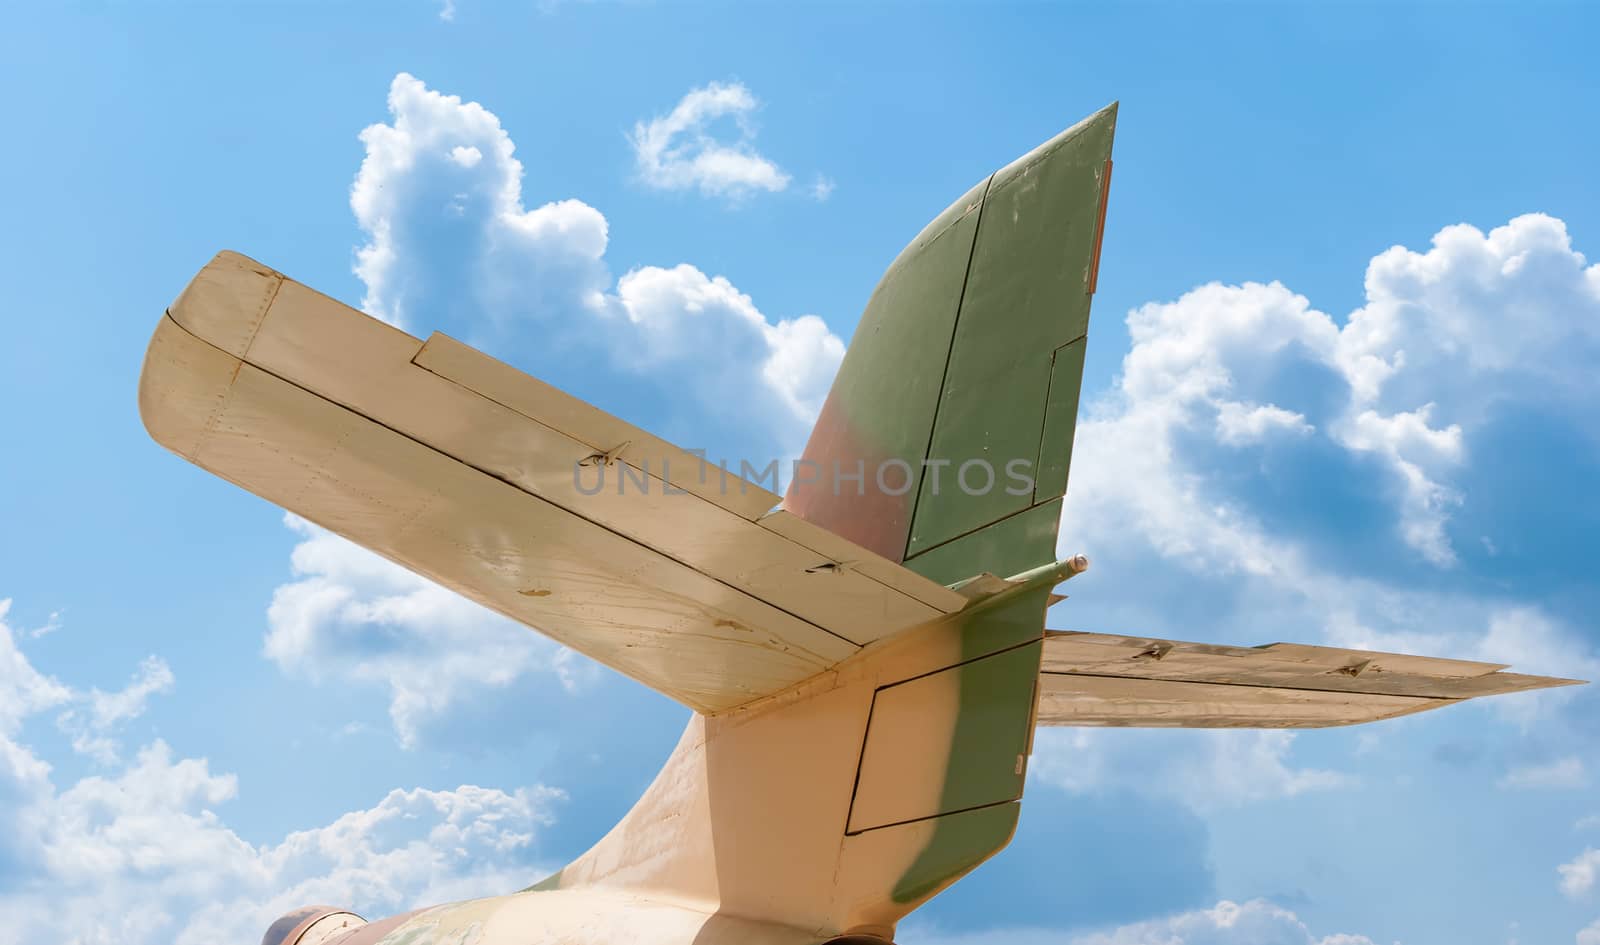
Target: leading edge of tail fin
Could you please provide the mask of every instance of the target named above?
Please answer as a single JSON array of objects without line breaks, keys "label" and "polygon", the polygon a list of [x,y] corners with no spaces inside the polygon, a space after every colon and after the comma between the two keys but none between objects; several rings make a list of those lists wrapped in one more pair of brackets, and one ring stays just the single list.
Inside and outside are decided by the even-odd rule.
[{"label": "leading edge of tail fin", "polygon": [[1075,427],[1090,301],[1095,288],[1107,198],[1117,106],[1111,104],[977,184],[929,224],[890,266],[869,300],[783,504],[792,512],[944,584],[982,572],[1013,574],[1052,559]]}]

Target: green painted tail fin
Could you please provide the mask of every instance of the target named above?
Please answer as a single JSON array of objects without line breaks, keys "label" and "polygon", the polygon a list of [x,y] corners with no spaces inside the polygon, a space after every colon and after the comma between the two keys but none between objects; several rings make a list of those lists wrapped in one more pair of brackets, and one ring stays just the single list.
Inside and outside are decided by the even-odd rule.
[{"label": "green painted tail fin", "polygon": [[935,219],[892,263],[866,307],[784,503],[792,512],[945,584],[985,571],[1007,576],[1052,559],[1075,425],[1091,296],[1094,291],[1110,175],[1115,103],[1062,133],[978,184]]}]

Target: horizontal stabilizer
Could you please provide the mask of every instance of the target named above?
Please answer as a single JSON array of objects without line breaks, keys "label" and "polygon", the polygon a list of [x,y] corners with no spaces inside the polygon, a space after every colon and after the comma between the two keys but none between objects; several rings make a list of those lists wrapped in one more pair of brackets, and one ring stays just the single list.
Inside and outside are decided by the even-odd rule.
[{"label": "horizontal stabilizer", "polygon": [[700,711],[718,712],[776,692],[839,663],[871,642],[964,608],[967,597],[775,507],[780,497],[444,335],[416,339],[238,254],[222,253],[204,268],[161,320],[146,357],[140,392],[141,414],[154,439],[190,461],[507,617],[519,621]]},{"label": "horizontal stabilizer", "polygon": [[1429,710],[1472,698],[1576,684],[1580,681],[1503,672],[1505,665],[1283,643],[1250,648],[1046,630],[1041,668],[1038,725],[1222,728],[1317,728],[1363,723]]}]

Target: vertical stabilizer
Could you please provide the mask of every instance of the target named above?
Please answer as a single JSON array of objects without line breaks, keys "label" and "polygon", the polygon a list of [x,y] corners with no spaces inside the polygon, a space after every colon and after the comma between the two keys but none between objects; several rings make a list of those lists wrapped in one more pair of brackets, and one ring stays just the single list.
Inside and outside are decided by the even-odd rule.
[{"label": "vertical stabilizer", "polygon": [[1112,104],[979,183],[936,218],[889,267],[866,308],[784,503],[791,511],[945,584],[984,571],[1008,576],[1051,559],[1071,453],[1091,296],[1095,290],[1117,108]]},{"label": "vertical stabilizer", "polygon": [[[842,933],[888,942],[899,919],[1004,847],[1014,831],[1031,746],[1049,585],[1018,581],[960,610],[881,641],[790,690],[726,711],[694,718],[676,751],[638,806],[598,845],[535,890],[612,889],[675,902],[724,918],[763,918],[828,940]],[[891,266],[870,301],[804,455],[811,468],[796,477],[784,504],[793,513],[946,584],[985,571],[1011,577],[1051,560],[1072,439],[1110,166],[1114,105],[1054,138],[976,186],[929,225]]]}]

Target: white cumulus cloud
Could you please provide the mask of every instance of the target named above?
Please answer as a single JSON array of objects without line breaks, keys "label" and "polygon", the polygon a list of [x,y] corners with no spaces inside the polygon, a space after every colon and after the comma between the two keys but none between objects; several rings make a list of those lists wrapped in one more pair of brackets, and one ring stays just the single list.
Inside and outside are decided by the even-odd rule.
[{"label": "white cumulus cloud", "polygon": [[943,934],[934,929],[920,930],[913,926],[899,937],[925,945],[1376,945],[1368,936],[1340,932],[1319,937],[1295,913],[1262,899],[1241,903],[1225,900],[1215,906],[1096,932],[1079,933],[1042,929],[1006,929],[960,934]]},{"label": "white cumulus cloud", "polygon": [[1562,892],[1571,898],[1581,898],[1593,890],[1600,879],[1600,849],[1588,848],[1571,861],[1556,867],[1560,878],[1559,885]]},{"label": "white cumulus cloud", "polygon": [[728,356],[701,362],[696,368],[713,397],[746,384],[753,364],[763,386],[775,396],[784,416],[811,419],[820,409],[846,346],[819,317],[812,315],[772,323],[758,310],[749,296],[739,291],[724,276],[709,277],[691,265],[681,264],[670,269],[647,267],[631,271],[619,280],[616,297],[624,314],[647,341],[635,351],[641,370],[669,370],[673,364],[693,361],[699,353],[720,349]]},{"label": "white cumulus cloud", "polygon": [[[17,634],[6,621],[13,602],[8,598],[0,598],[0,812],[44,790],[49,776],[50,766],[36,755],[32,749],[18,740],[24,721],[32,715],[70,703],[75,699],[75,692],[60,682],[37,671],[16,643]],[[7,849],[4,833],[0,831],[0,856]]]},{"label": "white cumulus cloud", "polygon": [[[739,429],[759,431],[759,445],[792,447],[816,415],[845,346],[815,314],[772,320],[725,276],[707,274],[690,264],[637,266],[613,282],[605,257],[610,234],[604,214],[577,199],[556,199],[530,209],[523,204],[525,174],[510,135],[486,107],[438,92],[402,72],[388,90],[389,121],[361,131],[366,153],[351,190],[351,208],[367,239],[357,254],[356,273],[367,288],[363,304],[369,313],[414,331],[449,330],[504,356],[522,349],[540,350],[555,370],[589,364],[590,376],[661,384]],[[264,652],[285,670],[307,678],[356,680],[388,687],[392,721],[403,743],[415,745],[422,727],[471,695],[555,683],[571,688],[585,668],[583,661],[531,632],[291,516],[301,540],[292,554],[293,580],[276,589]],[[743,129],[756,102],[743,87],[715,85],[691,94],[670,116],[640,128],[639,137],[662,174],[686,160],[696,181],[721,193],[788,180],[741,142],[725,146],[706,138],[709,121],[727,116]]]},{"label": "white cumulus cloud", "polygon": [[[1593,371],[1565,352],[1593,350],[1600,312],[1595,268],[1572,248],[1559,219],[1528,214],[1486,234],[1470,227],[1446,227],[1423,254],[1395,247],[1374,258],[1367,272],[1367,302],[1341,323],[1280,283],[1199,286],[1174,301],[1142,305],[1127,316],[1132,346],[1110,391],[1087,401],[1077,434],[1059,552],[1089,551],[1128,576],[1098,568],[1076,600],[1118,599],[1100,610],[1127,624],[1082,628],[1242,644],[1289,640],[1511,664],[1520,672],[1593,679],[1600,660],[1581,634],[1532,601],[1470,589],[1433,588],[1377,574],[1310,543],[1303,529],[1273,518],[1258,496],[1280,485],[1271,465],[1284,450],[1300,450],[1326,469],[1328,456],[1340,457],[1389,510],[1392,537],[1414,554],[1420,566],[1450,567],[1458,559],[1449,532],[1452,515],[1472,498],[1460,483],[1474,461],[1474,440],[1502,405],[1531,395],[1545,411],[1581,417],[1600,390]],[[1183,733],[1154,773],[1128,762],[1153,736],[1110,730],[1067,734],[1040,733],[1039,777],[1082,791],[1100,784],[1184,783],[1214,804],[1337,784],[1332,772],[1297,772],[1279,735]],[[1492,712],[1525,726],[1581,691],[1561,689],[1493,699]],[[1258,772],[1244,783],[1229,778],[1231,758],[1247,748]],[[1194,588],[1225,601],[1197,628]],[[1149,592],[1164,585],[1191,589],[1176,611]],[[1513,313],[1520,328],[1513,339],[1493,329]],[[1572,777],[1570,767],[1515,779]]]},{"label": "white cumulus cloud", "polygon": [[[1229,585],[1256,609],[1250,625],[1271,614],[1260,640],[1322,638],[1337,645],[1457,656],[1513,664],[1520,670],[1583,678],[1600,666],[1592,648],[1535,603],[1429,590],[1328,563],[1296,532],[1265,519],[1252,495],[1229,492],[1216,445],[1267,451],[1284,437],[1352,458],[1375,457],[1386,468],[1395,535],[1424,561],[1446,566],[1457,557],[1448,536],[1449,514],[1470,497],[1452,480],[1472,459],[1473,439],[1495,407],[1532,389],[1552,409],[1579,416],[1599,390],[1588,367],[1531,387],[1520,382],[1530,373],[1548,374],[1557,348],[1589,346],[1600,315],[1593,268],[1571,248],[1560,220],[1529,214],[1486,235],[1469,227],[1446,227],[1427,254],[1392,248],[1374,260],[1367,273],[1368,303],[1341,325],[1280,284],[1206,285],[1172,302],[1141,306],[1127,317],[1133,345],[1111,390],[1088,404],[1078,430],[1063,526],[1064,552],[1101,549],[1130,562]],[[1477,334],[1505,311],[1514,311],[1531,327],[1509,344],[1528,348],[1529,357],[1508,359],[1477,349],[1502,343],[1497,336]],[[1563,692],[1495,700],[1507,709],[1571,698]],[[1141,582],[1160,581],[1159,573],[1142,573]]]},{"label": "white cumulus cloud", "polygon": [[725,276],[707,274],[688,264],[635,266],[613,285],[606,261],[608,222],[598,210],[576,199],[560,199],[529,210],[523,205],[524,170],[509,134],[485,107],[428,89],[420,80],[403,73],[395,77],[389,93],[390,123],[370,126],[360,135],[367,152],[352,189],[351,205],[368,242],[358,251],[357,273],[367,288],[363,307],[376,316],[414,330],[452,327],[492,339],[497,352],[532,343],[549,350],[561,347],[634,376],[689,380],[721,414],[737,414],[747,422],[782,429],[791,440],[808,426],[843,355],[844,343],[815,315],[770,319]]},{"label": "white cumulus cloud", "polygon": [[123,723],[142,716],[151,696],[172,691],[174,676],[165,661],[152,655],[142,661],[136,674],[124,689],[108,693],[94,688],[83,697],[81,706],[69,709],[58,720],[59,727],[72,734],[73,750],[94,758],[102,764],[111,764],[117,760],[115,743],[110,734]]},{"label": "white cumulus cloud", "polygon": [[[555,199],[530,209],[523,202],[525,175],[515,144],[496,116],[481,105],[430,89],[402,72],[388,90],[390,120],[360,133],[366,153],[351,190],[351,208],[367,239],[357,254],[356,273],[366,286],[366,311],[414,331],[449,330],[505,358],[524,348],[545,352],[545,362],[558,371],[579,363],[592,368],[586,379],[635,379],[673,389],[686,409],[708,407],[732,429],[758,430],[758,445],[792,447],[816,416],[845,344],[815,314],[773,320],[725,276],[707,274],[690,264],[637,266],[613,282],[605,257],[610,235],[605,215],[578,199]],[[575,685],[586,664],[541,637],[291,516],[290,525],[302,536],[291,561],[296,576],[273,595],[265,653],[287,671],[313,679],[346,679],[382,684],[390,691],[392,721],[403,743],[415,745],[422,727],[471,695],[546,684]],[[742,140],[726,146],[706,138],[708,122],[725,116],[745,130],[756,101],[742,86],[713,85],[690,95],[669,117],[639,127],[639,140],[662,175],[686,161],[694,181],[721,194],[788,181]]]},{"label": "white cumulus cloud", "polygon": [[1574,755],[1544,764],[1524,766],[1512,769],[1498,783],[1500,787],[1511,789],[1578,789],[1588,785],[1588,773],[1582,760]]},{"label": "white cumulus cloud", "polygon": [[[1388,469],[1398,535],[1428,561],[1447,566],[1457,559],[1447,531],[1452,512],[1467,499],[1451,481],[1472,454],[1472,438],[1502,402],[1520,395],[1575,409],[1600,394],[1591,366],[1600,349],[1600,271],[1572,247],[1562,221],[1531,213],[1485,233],[1464,224],[1442,229],[1426,253],[1393,247],[1373,259],[1366,275],[1367,302],[1341,325],[1281,284],[1203,285],[1172,302],[1145,304],[1127,317],[1133,344],[1112,393],[1092,406],[1078,433],[1079,449],[1093,460],[1075,464],[1071,514],[1128,521],[1171,554],[1206,549],[1248,572],[1278,552],[1257,532],[1247,510],[1205,497],[1199,469],[1186,468],[1182,437],[1210,427],[1224,444],[1266,441],[1273,432],[1306,436],[1319,428],[1336,448],[1377,458]],[[1336,407],[1319,421],[1267,398],[1291,393],[1282,376],[1307,377]]]},{"label": "white cumulus cloud", "polygon": [[1575,945],[1600,945],[1600,918],[1576,934]]},{"label": "white cumulus cloud", "polygon": [[1225,402],[1219,405],[1217,421],[1217,435],[1221,442],[1236,445],[1262,442],[1270,433],[1279,432],[1304,435],[1313,432],[1313,428],[1302,414],[1275,406],[1262,406],[1245,404],[1237,402]]},{"label": "white cumulus cloud", "polygon": [[1295,734],[1281,731],[1217,730],[1210,731],[1128,730],[1092,728],[1045,728],[1036,733],[1029,777],[1074,793],[1137,793],[1172,801],[1200,811],[1212,811],[1269,799],[1343,787],[1353,784],[1351,777],[1337,772],[1297,766],[1291,756]]},{"label": "white cumulus cloud", "polygon": [[372,806],[266,844],[251,844],[227,825],[220,811],[240,793],[236,776],[214,770],[205,758],[183,757],[161,739],[147,742],[122,763],[123,746],[108,732],[107,772],[60,784],[40,756],[48,750],[17,740],[26,718],[71,704],[88,725],[114,723],[135,716],[148,696],[171,687],[171,674],[160,661],[147,661],[126,690],[112,694],[77,689],[40,674],[17,646],[0,601],[0,874],[8,878],[0,887],[0,945],[30,945],[43,941],[88,945],[184,945],[256,941],[275,917],[309,903],[332,903],[377,916],[468,896],[513,891],[542,874],[533,860],[533,843],[563,795],[541,785],[512,791],[468,785],[451,790],[393,790]]},{"label": "white cumulus cloud", "polygon": [[114,736],[120,726],[142,715],[151,696],[171,690],[174,678],[166,662],[155,656],[147,657],[125,689],[107,693],[97,688],[78,691],[36,671],[17,642],[19,636],[35,638],[40,634],[19,632],[6,622],[12,601],[0,598],[0,776],[9,771],[16,783],[38,781],[49,769],[30,750],[10,739],[17,735],[25,718],[44,711],[61,708],[56,725],[71,736],[72,749],[107,765],[117,761]]},{"label": "white cumulus cloud", "polygon": [[[761,102],[740,82],[713,82],[688,92],[667,114],[636,123],[631,139],[640,178],[649,186],[665,190],[696,190],[707,196],[738,198],[756,191],[780,192],[788,187],[792,177],[755,149],[752,119]],[[718,136],[719,124],[731,125],[732,135]]]},{"label": "white cumulus cloud", "polygon": [[300,518],[289,514],[284,521],[301,538],[290,557],[296,579],[276,589],[268,611],[269,627],[263,652],[287,672],[316,680],[336,679],[378,684],[389,690],[391,719],[403,745],[415,745],[422,725],[468,694],[513,686],[558,686],[569,690],[577,687],[588,670],[572,653],[534,632]]}]

